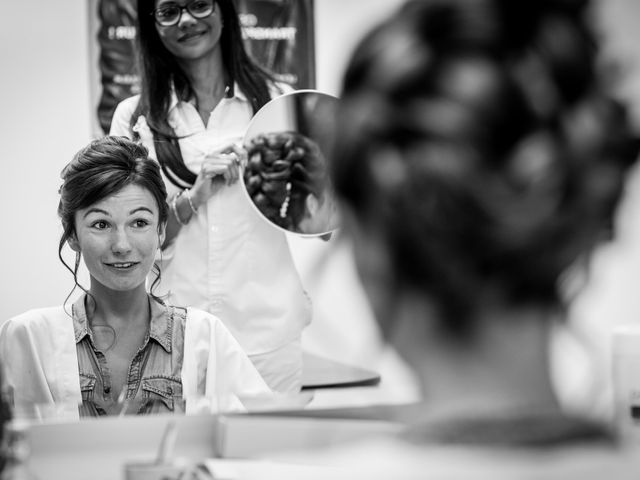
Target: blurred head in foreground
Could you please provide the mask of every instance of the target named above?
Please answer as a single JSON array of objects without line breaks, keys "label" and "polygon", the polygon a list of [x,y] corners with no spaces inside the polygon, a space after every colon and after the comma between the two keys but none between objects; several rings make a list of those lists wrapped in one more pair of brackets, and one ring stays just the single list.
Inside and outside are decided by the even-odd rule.
[{"label": "blurred head in foreground", "polygon": [[372,31],[358,46],[345,74],[336,128],[339,133],[332,160],[333,181],[343,209],[343,226],[354,241],[357,268],[383,333],[420,375],[426,399],[445,403],[454,398],[477,401],[477,406],[526,403],[548,407],[555,402],[546,367],[546,343],[549,324],[563,313],[558,286],[561,275],[611,230],[612,215],[621,192],[624,173],[638,152],[624,109],[610,97],[598,64],[595,38],[586,20],[586,1],[424,0],[408,2],[390,19]]}]

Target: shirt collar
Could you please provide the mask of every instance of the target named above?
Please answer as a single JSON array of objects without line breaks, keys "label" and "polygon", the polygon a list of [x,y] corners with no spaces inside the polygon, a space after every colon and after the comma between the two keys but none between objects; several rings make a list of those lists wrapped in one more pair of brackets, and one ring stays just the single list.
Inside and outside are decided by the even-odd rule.
[{"label": "shirt collar", "polygon": [[[162,346],[168,353],[171,353],[172,347],[171,339],[172,339],[173,316],[171,315],[167,306],[150,297],[149,301],[151,312],[151,317],[149,333],[149,338],[152,339]],[[72,316],[76,345],[87,335],[93,340],[86,313],[85,302],[87,294],[83,294],[72,306]]]},{"label": "shirt collar", "polygon": [[[231,99],[237,99],[241,101],[248,101],[247,97],[241,90],[236,82],[234,82],[233,89],[233,96],[224,98]],[[174,88],[172,84],[171,89],[171,94],[169,107],[168,111],[170,112],[173,109],[179,104],[179,100]]]}]

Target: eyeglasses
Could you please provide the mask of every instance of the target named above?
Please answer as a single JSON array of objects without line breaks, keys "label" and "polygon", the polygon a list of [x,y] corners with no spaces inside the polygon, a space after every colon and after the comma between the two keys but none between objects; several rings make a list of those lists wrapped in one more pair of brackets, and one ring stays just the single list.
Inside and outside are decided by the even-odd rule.
[{"label": "eyeglasses", "polygon": [[151,13],[154,17],[156,22],[159,26],[173,26],[179,23],[184,10],[187,10],[191,16],[197,19],[202,19],[211,15],[215,8],[214,0],[193,0],[185,6],[181,6],[175,3],[166,3],[157,8]]}]

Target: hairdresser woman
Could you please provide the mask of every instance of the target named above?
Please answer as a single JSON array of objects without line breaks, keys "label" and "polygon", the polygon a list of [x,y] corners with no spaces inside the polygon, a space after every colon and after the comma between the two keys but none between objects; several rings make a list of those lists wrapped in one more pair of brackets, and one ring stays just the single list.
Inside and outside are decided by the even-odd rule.
[{"label": "hairdresser woman", "polygon": [[116,109],[111,128],[111,135],[125,135],[142,142],[161,165],[168,191],[169,217],[162,253],[162,274],[157,291],[173,302],[203,309],[221,318],[246,351],[271,388],[279,391],[294,392],[300,390],[301,364],[300,332],[310,322],[310,305],[294,265],[285,235],[269,224],[254,211],[239,179],[239,163],[246,155],[239,144],[254,113],[274,95],[280,93],[268,74],[251,61],[244,49],[236,11],[232,0],[138,0],[141,94],[123,101]]},{"label": "hairdresser woman", "polygon": [[[73,269],[63,262],[73,274],[75,283],[86,292],[72,305],[29,311],[6,322],[0,333],[0,357],[6,372],[6,383],[18,415],[78,417],[78,403],[81,416],[182,412],[186,401],[187,409],[204,398],[210,406],[224,400],[223,408],[239,406],[238,399],[271,392],[240,346],[220,321],[211,314],[192,308],[178,308],[162,302],[144,285],[164,236],[167,215],[166,192],[157,163],[149,158],[146,148],[121,137],[106,137],[95,141],[79,152],[64,170],[58,209],[63,228],[59,249],[66,243],[77,253]],[[89,271],[90,287],[86,290],[78,284],[77,273],[81,257]]]}]

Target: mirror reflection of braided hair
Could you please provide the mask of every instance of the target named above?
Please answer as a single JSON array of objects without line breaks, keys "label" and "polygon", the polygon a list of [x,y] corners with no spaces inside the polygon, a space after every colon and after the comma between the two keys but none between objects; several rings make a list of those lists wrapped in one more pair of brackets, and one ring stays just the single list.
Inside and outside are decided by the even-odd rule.
[{"label": "mirror reflection of braided hair", "polygon": [[255,205],[270,221],[289,231],[301,233],[300,224],[307,214],[306,202],[308,195],[313,195],[322,203],[328,180],[326,161],[316,143],[297,132],[287,131],[259,135],[253,138],[248,148],[248,164],[244,174],[246,188]]}]

